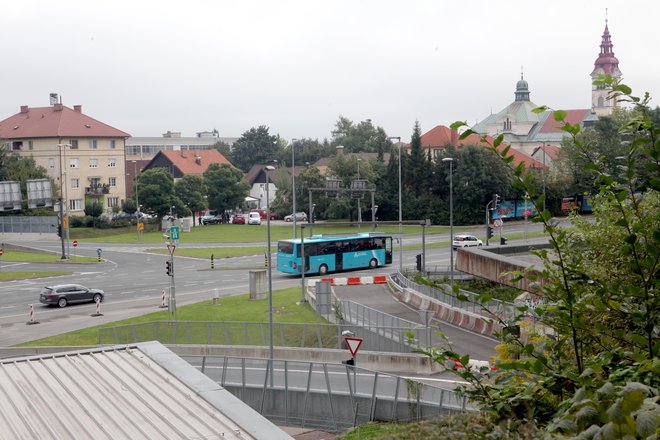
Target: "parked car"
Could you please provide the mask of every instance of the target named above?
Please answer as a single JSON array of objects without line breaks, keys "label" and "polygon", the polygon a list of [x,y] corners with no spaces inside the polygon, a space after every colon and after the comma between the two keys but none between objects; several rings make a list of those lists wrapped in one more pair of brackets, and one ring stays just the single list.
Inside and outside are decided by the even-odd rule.
[{"label": "parked car", "polygon": [[220,223],[222,223],[222,216],[220,215],[206,215],[202,217],[202,224],[205,225],[214,225]]},{"label": "parked car", "polygon": [[257,212],[250,212],[248,215],[248,225],[260,225],[261,223],[261,217],[259,213]]},{"label": "parked car", "polygon": [[231,223],[234,224],[245,224],[246,222],[245,217],[242,215],[234,215],[232,218]]},{"label": "parked car", "polygon": [[[295,217],[296,221],[301,221],[306,222],[307,220],[307,214],[304,212],[297,212],[296,214],[295,212]],[[294,214],[284,216],[284,220],[287,222],[292,222],[294,218]]]},{"label": "parked car", "polygon": [[75,284],[67,284],[63,285],[46,286],[41,290],[39,299],[41,303],[49,305],[56,305],[61,308],[66,307],[69,303],[90,302],[103,301],[104,295],[104,291],[97,289],[91,289],[81,285]]},{"label": "parked car", "polygon": [[454,250],[460,247],[465,247],[482,246],[483,242],[475,236],[469,235],[458,235],[453,237],[452,246]]},{"label": "parked car", "polygon": [[[264,209],[253,209],[249,212],[255,212],[259,213],[261,219],[263,220],[267,220],[267,211]],[[277,219],[277,215],[272,211],[270,213],[270,218],[271,220],[275,220]]]}]

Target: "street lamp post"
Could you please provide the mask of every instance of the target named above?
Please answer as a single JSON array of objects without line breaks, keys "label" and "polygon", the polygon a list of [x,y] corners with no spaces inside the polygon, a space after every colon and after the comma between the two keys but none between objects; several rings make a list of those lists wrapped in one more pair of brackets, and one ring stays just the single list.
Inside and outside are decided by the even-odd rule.
[{"label": "street lamp post", "polygon": [[[358,225],[359,227],[362,221],[361,210],[361,193],[359,198],[358,196],[357,204],[358,206]],[[362,159],[361,158],[357,158],[357,176],[358,182],[360,179],[360,163]]]},{"label": "street lamp post", "polygon": [[296,215],[296,198],[295,175],[295,143],[298,139],[293,138],[291,142],[292,163],[291,167],[292,181],[292,198],[293,220],[293,226],[294,240],[297,236]]},{"label": "street lamp post", "polygon": [[61,219],[60,223],[62,227],[61,233],[62,247],[62,259],[65,259],[64,246],[64,235],[66,232],[66,258],[70,258],[70,247],[69,218],[68,213],[69,209],[68,204],[68,186],[66,182],[67,178],[66,165],[66,147],[71,147],[71,144],[58,144],[58,148],[60,152],[60,179],[61,183],[60,211]]},{"label": "street lamp post", "polygon": [[[139,227],[140,221],[140,208],[138,194],[138,185],[137,166],[137,162],[136,160],[132,160],[132,162],[134,166],[134,184],[136,204],[137,220],[137,237],[139,241],[140,239],[140,231]],[[194,221],[194,216],[193,219]]]},{"label": "street lamp post", "polygon": [[454,282],[454,277],[453,246],[453,158],[449,157],[441,159],[444,162],[449,162],[449,187],[450,217],[450,240],[449,238],[450,246],[450,285],[453,292]]},{"label": "street lamp post", "polygon": [[274,335],[273,326],[273,304],[272,281],[272,273],[271,268],[272,264],[271,259],[271,222],[269,198],[269,172],[275,169],[273,166],[269,165],[264,168],[266,176],[266,204],[267,226],[267,241],[268,263],[267,271],[268,281],[269,316],[269,356],[271,371],[271,384],[272,382],[273,360],[274,356],[273,351],[274,351],[273,346]]},{"label": "street lamp post", "polygon": [[403,270],[403,256],[402,247],[403,245],[402,240],[403,236],[402,217],[402,175],[401,168],[402,170],[401,159],[401,137],[388,137],[389,140],[397,139],[398,151],[398,196],[399,232],[400,236],[399,249],[399,271],[402,272]]}]

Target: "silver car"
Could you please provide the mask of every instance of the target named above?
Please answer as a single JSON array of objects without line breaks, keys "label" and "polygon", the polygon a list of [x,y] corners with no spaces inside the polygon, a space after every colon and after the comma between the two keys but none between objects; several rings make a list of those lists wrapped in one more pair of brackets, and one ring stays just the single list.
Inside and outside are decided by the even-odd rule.
[{"label": "silver car", "polygon": [[64,285],[46,286],[41,291],[39,299],[41,303],[49,305],[56,305],[61,308],[66,307],[69,303],[92,302],[103,301],[104,295],[104,291],[97,289],[91,289],[81,285],[73,284],[68,284]]},{"label": "silver car", "polygon": [[[298,212],[296,213],[295,214],[295,220],[297,221],[301,221],[306,222],[307,220],[307,214],[304,212]],[[292,222],[294,218],[293,214],[284,217],[285,222]]]}]

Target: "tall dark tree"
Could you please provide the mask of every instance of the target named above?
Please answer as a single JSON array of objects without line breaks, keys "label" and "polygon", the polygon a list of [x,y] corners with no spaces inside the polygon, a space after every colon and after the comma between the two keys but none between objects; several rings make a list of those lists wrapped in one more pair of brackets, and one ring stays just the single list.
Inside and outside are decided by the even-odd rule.
[{"label": "tall dark tree", "polygon": [[269,128],[265,126],[260,126],[257,128],[252,128],[244,133],[232,146],[231,153],[232,163],[237,167],[246,172],[256,163],[267,163],[271,162],[278,157],[278,137],[269,134]]},{"label": "tall dark tree", "polygon": [[343,145],[346,153],[367,152],[376,152],[386,149],[386,143],[387,135],[382,127],[375,127],[370,119],[355,124],[346,117],[340,116],[335,125],[335,129],[332,132],[332,143],[334,146]]},{"label": "tall dark tree", "polygon": [[174,179],[170,172],[165,168],[152,168],[141,173],[139,182],[140,188],[140,204],[144,207],[146,212],[151,212],[161,217],[165,216],[171,212],[177,215],[189,215],[189,210],[184,206],[182,202],[174,193]]},{"label": "tall dark tree", "polygon": [[194,216],[194,212],[199,212],[207,207],[206,194],[206,187],[202,177],[195,175],[186,175],[174,184],[175,195],[182,201],[184,205],[190,209],[193,214],[193,224],[196,224]]},{"label": "tall dark tree", "polygon": [[222,212],[233,209],[242,204],[249,191],[249,186],[244,177],[241,171],[226,164],[211,164],[203,174],[204,182],[207,189],[207,194],[208,204],[210,208]]}]

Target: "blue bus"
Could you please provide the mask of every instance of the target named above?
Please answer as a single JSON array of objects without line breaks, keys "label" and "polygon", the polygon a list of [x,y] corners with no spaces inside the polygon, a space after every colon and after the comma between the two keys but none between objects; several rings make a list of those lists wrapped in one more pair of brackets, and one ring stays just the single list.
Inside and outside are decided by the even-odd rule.
[{"label": "blue bus", "polygon": [[344,270],[366,268],[374,268],[392,263],[392,237],[387,235],[372,233],[362,233],[358,234],[336,235],[314,235],[304,240],[304,249],[301,249],[301,239],[280,240],[277,244],[277,271],[292,274],[301,274],[302,257],[304,250],[305,264],[305,274],[315,274],[324,275],[330,272],[339,272]]}]

